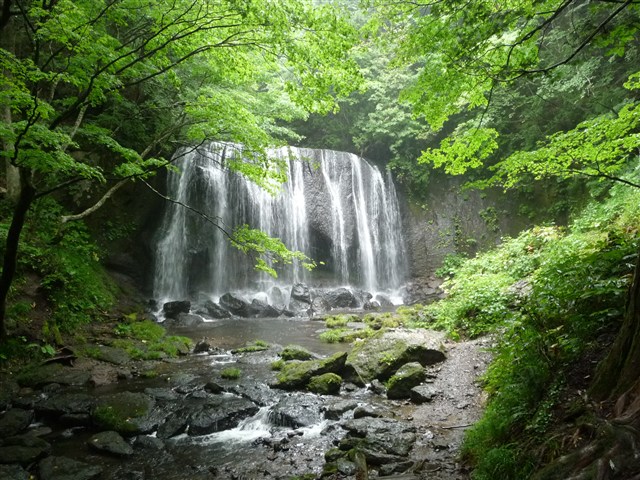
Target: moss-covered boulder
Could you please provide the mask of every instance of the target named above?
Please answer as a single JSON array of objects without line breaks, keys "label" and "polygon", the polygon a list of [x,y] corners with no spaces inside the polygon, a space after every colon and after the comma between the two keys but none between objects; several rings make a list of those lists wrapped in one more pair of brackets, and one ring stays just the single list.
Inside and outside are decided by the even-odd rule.
[{"label": "moss-covered boulder", "polygon": [[336,395],[339,393],[342,382],[342,378],[338,375],[334,373],[327,373],[322,375],[316,376],[311,378],[307,386],[308,390],[314,393],[325,395]]},{"label": "moss-covered boulder", "polygon": [[150,426],[148,420],[156,401],[144,393],[124,392],[115,394],[102,397],[98,400],[91,413],[92,420],[95,425],[104,430],[112,430],[124,435],[135,435],[144,433],[148,433]]},{"label": "moss-covered boulder", "polygon": [[284,361],[297,360],[302,360],[300,361],[310,360],[315,358],[314,354],[310,352],[305,348],[297,345],[288,345],[280,352],[280,356]]},{"label": "moss-covered boulder", "polygon": [[410,398],[411,394],[411,389],[422,383],[424,381],[426,374],[424,367],[418,362],[412,362],[402,366],[395,374],[391,376],[387,382],[387,397],[390,399],[397,399]]},{"label": "moss-covered boulder", "polygon": [[339,352],[329,357],[321,360],[293,361],[284,365],[276,377],[276,382],[271,386],[278,388],[289,390],[298,389],[304,389],[308,384],[312,377],[318,376],[327,373],[333,373],[340,374],[344,368],[347,357],[347,352]]},{"label": "moss-covered boulder", "polygon": [[346,364],[348,368],[352,368],[359,381],[370,382],[376,378],[385,381],[391,377],[402,365],[412,362],[417,362],[423,366],[434,364],[445,360],[444,345],[445,333],[419,329],[404,329],[391,331],[380,331],[370,338],[355,345],[348,356]]}]

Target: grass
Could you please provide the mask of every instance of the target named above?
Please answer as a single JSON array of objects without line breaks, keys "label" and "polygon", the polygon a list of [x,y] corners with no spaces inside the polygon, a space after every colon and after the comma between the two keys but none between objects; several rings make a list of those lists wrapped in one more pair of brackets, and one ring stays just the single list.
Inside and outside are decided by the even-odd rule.
[{"label": "grass", "polygon": [[229,367],[224,369],[220,372],[220,376],[224,379],[230,380],[234,380],[240,378],[241,374],[242,373],[240,369],[235,367]]}]

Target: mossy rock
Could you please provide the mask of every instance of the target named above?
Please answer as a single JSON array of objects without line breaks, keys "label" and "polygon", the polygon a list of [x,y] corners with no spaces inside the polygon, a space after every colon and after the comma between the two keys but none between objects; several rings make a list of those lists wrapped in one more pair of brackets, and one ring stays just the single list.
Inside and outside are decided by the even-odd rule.
[{"label": "mossy rock", "polygon": [[91,414],[93,422],[99,427],[104,430],[112,430],[124,435],[132,435],[145,433],[141,427],[145,419],[150,413],[155,403],[153,399],[147,395],[141,393],[127,392],[124,392],[106,396],[99,399]]},{"label": "mossy rock", "polygon": [[425,370],[419,362],[412,362],[402,366],[395,374],[391,376],[386,385],[387,389],[387,397],[390,399],[397,399],[410,398],[411,394],[411,389],[422,383],[426,376]]},{"label": "mossy rock", "polygon": [[347,359],[347,367],[353,368],[362,381],[369,382],[376,378],[385,381],[391,377],[402,365],[412,362],[417,362],[424,366],[434,364],[445,360],[444,347],[445,333],[419,329],[403,329],[392,331],[380,331],[370,338],[355,345]]},{"label": "mossy rock", "polygon": [[300,361],[310,360],[314,358],[314,354],[309,351],[305,348],[297,345],[289,345],[284,348],[280,354],[281,358],[286,361],[295,360],[302,360]]},{"label": "mossy rock", "polygon": [[334,373],[339,374],[344,368],[347,356],[347,352],[339,352],[323,360],[293,361],[285,364],[276,377],[277,381],[273,386],[277,388],[288,389],[304,389],[312,378],[327,373]]},{"label": "mossy rock", "polygon": [[338,375],[334,373],[328,373],[313,377],[312,377],[307,386],[308,390],[314,393],[324,395],[336,395],[339,393],[342,382],[342,378]]}]

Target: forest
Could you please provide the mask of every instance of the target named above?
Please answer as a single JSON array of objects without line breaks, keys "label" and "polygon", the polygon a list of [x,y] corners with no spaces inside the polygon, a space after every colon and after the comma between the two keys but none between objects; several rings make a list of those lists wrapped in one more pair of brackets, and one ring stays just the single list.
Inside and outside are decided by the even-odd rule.
[{"label": "forest", "polygon": [[[96,338],[115,337],[134,359],[150,360],[181,355],[193,347],[188,337],[170,335],[154,321],[162,300],[184,300],[189,288],[164,299],[157,295],[160,230],[169,230],[164,209],[189,212],[174,234],[176,239],[195,224],[210,225],[265,278],[288,279],[294,264],[325,282],[333,269],[343,268],[342,281],[372,292],[361,304],[385,311],[378,318],[359,309],[355,321],[367,324],[367,335],[398,328],[437,330],[450,345],[491,338],[491,361],[479,380],[487,398],[480,419],[467,426],[455,462],[464,469],[442,479],[640,479],[640,24],[640,2],[632,0],[379,1],[374,0],[2,0],[0,12],[0,254],[0,415],[16,407],[14,379],[68,356],[96,358]],[[213,154],[211,144],[242,151],[215,161],[266,193],[257,203],[265,204],[312,171],[328,172],[316,182],[315,201],[339,183],[328,168],[339,160],[309,151],[340,151],[371,163],[352,167],[354,216],[375,203],[375,213],[351,234],[322,224],[325,210],[305,211],[311,241],[295,232],[275,233],[261,223],[230,219],[250,207],[229,205],[209,213],[189,195],[177,198],[167,185],[191,163],[204,172],[208,167],[195,155]],[[179,263],[192,267],[207,260],[231,276],[240,260],[209,260],[214,247],[199,239],[183,246],[191,255],[174,260],[164,283],[176,282]],[[437,297],[405,298],[404,305],[387,304],[374,291],[404,275],[407,285],[437,285]],[[378,185],[396,185],[400,213],[377,231],[372,226],[395,194],[359,199],[375,169],[382,172]],[[340,317],[328,316],[324,341],[359,344]],[[367,478],[326,468],[322,471],[273,478]],[[353,266],[364,256],[365,234],[371,238],[370,266]],[[396,252],[376,241],[390,232],[390,241],[407,244]],[[348,457],[361,476],[362,452],[353,447]],[[337,236],[359,236],[355,246],[338,246]],[[447,191],[456,202],[439,204],[436,192]],[[355,224],[347,212],[333,206],[333,215]],[[240,189],[225,176],[215,188]],[[31,476],[37,460],[19,462]],[[405,269],[391,272],[383,265],[398,261]],[[310,317],[319,309],[308,290]],[[14,463],[4,459],[0,440],[0,467]]]}]

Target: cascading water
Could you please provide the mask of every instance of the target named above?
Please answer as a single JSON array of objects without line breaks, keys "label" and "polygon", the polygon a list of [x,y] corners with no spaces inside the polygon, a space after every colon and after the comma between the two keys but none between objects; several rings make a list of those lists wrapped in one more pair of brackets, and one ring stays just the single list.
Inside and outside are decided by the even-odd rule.
[{"label": "cascading water", "polygon": [[[390,176],[385,179],[379,170],[358,156],[349,153],[288,147],[269,152],[283,165],[288,177],[279,194],[272,196],[260,187],[226,167],[229,161],[242,155],[241,148],[229,144],[213,143],[199,148],[183,149],[176,154],[177,172],[169,172],[168,195],[179,203],[169,204],[166,211],[156,252],[155,296],[159,299],[213,298],[230,291],[266,292],[273,285],[287,286],[300,281],[322,287],[350,285],[373,293],[401,287],[406,271],[397,198]],[[282,240],[289,249],[301,251],[318,262],[320,266],[310,273],[300,266],[294,265],[281,271],[277,280],[254,269],[250,258],[233,248],[224,233],[195,210],[214,220],[228,233],[236,227],[246,224]],[[188,205],[194,210],[186,209],[179,204]]]}]

